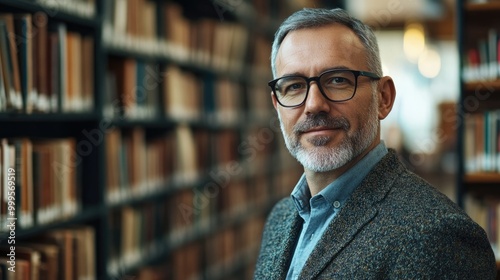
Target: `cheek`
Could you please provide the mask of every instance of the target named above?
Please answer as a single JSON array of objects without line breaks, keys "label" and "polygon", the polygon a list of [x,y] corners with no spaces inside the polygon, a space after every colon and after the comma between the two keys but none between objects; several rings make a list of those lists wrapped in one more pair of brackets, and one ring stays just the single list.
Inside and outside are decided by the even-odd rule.
[{"label": "cheek", "polygon": [[292,110],[288,109],[283,110],[282,108],[278,110],[278,115],[282,124],[283,127],[288,134],[293,130],[293,125],[297,122],[297,118]]},{"label": "cheek", "polygon": [[350,124],[350,128],[348,132],[351,135],[356,133],[366,126],[369,121],[369,113],[368,115],[369,110],[368,107],[361,107],[361,106],[358,108],[367,108],[362,110],[357,108],[343,115],[348,119],[348,120]]}]

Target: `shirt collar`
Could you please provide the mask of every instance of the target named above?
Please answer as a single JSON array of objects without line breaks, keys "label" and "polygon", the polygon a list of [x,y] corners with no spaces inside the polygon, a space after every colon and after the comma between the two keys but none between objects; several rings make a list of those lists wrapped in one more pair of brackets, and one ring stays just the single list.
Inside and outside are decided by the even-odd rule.
[{"label": "shirt collar", "polygon": [[[344,173],[338,178],[332,182],[317,194],[323,196],[330,205],[336,205],[339,207],[343,206],[352,193],[361,182],[376,164],[386,155],[388,151],[383,141],[382,141],[364,157],[351,168]],[[309,201],[311,197],[305,174],[303,174],[294,188],[291,194],[292,199],[294,202],[299,213],[309,210]]]}]

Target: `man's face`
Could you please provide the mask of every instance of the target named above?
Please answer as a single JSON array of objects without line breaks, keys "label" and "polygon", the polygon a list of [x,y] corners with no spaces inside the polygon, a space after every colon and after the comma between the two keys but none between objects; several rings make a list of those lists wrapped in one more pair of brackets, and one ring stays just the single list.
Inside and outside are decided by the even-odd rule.
[{"label": "man's face", "polygon": [[[316,172],[324,172],[341,168],[368,149],[378,144],[379,136],[379,124],[377,102],[377,95],[374,95],[371,80],[367,77],[359,76],[356,93],[352,99],[344,102],[330,102],[321,93],[316,83],[312,82],[304,105],[294,108],[285,108],[279,105],[273,95],[273,103],[279,115],[281,127],[287,147],[293,156],[297,158],[306,169]],[[348,28],[339,24],[333,24],[324,27],[303,29],[290,32],[283,41],[278,52],[276,60],[276,69],[277,77],[288,75],[319,76],[322,72],[332,69],[345,69],[369,71],[366,63],[364,47],[357,36]]]}]

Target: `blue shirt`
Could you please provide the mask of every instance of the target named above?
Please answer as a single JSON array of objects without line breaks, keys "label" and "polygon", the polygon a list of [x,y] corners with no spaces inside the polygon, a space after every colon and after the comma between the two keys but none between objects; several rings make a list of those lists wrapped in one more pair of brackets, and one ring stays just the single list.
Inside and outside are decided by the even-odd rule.
[{"label": "blue shirt", "polygon": [[286,279],[297,279],[306,261],[330,223],[334,218],[356,188],[371,170],[388,152],[386,147],[383,141],[351,168],[327,186],[312,198],[304,173],[291,193],[291,197],[295,204],[300,216],[304,221],[302,229],[288,272]]}]

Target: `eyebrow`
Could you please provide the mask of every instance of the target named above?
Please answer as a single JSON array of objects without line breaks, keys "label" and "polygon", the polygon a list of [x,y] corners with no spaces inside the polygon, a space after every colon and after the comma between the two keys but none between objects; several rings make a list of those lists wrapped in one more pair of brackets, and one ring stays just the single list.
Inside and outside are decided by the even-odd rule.
[{"label": "eyebrow", "polygon": [[[343,65],[338,65],[340,66],[337,66],[329,68],[325,68],[320,71],[318,75],[318,76],[327,71],[336,70],[352,70],[352,69],[348,67]],[[302,73],[300,72],[290,72],[292,73],[287,73],[279,77],[296,76],[306,76]]]}]

